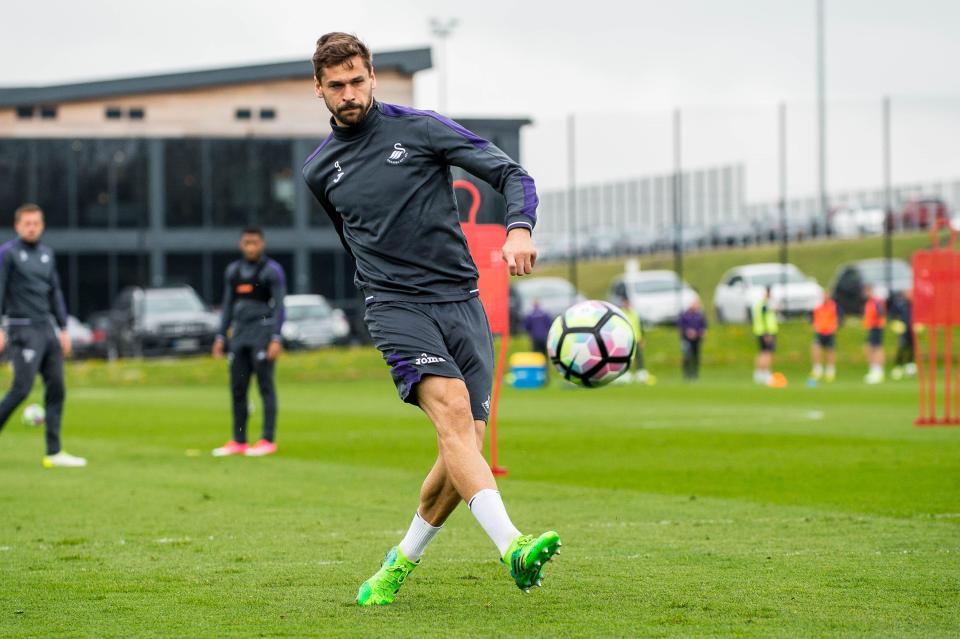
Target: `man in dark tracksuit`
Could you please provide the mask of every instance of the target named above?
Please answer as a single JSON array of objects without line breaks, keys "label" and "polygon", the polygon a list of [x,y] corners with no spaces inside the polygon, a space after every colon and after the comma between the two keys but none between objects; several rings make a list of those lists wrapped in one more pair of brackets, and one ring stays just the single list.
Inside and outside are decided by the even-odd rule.
[{"label": "man in dark tracksuit", "polygon": [[505,197],[507,238],[502,254],[512,275],[530,274],[537,254],[531,238],[538,201],[533,180],[520,166],[491,143],[437,113],[376,102],[373,97],[376,80],[368,48],[353,35],[330,32],[319,39],[314,57],[315,92],[331,113],[332,134],[310,155],[303,168],[303,177],[333,223],[356,266],[355,282],[366,300],[365,320],[373,340],[389,366],[401,399],[421,407],[436,427],[439,456],[421,488],[419,507],[403,540],[388,552],[379,571],[359,588],[358,605],[390,604],[429,542],[461,500],[467,502],[475,518],[497,547],[518,586],[525,591],[540,582],[542,566],[557,552],[561,539],[551,530],[537,537],[521,535],[508,516],[482,452],[484,429],[489,412],[494,350],[489,325],[478,295],[478,273],[460,226],[449,167],[458,166],[492,185]]},{"label": "man in dark tracksuit", "polygon": [[[249,456],[261,456],[276,453],[275,437],[277,405],[274,377],[275,362],[282,349],[281,331],[284,318],[283,302],[286,292],[286,281],[282,266],[264,255],[264,240],[262,231],[257,228],[249,228],[242,231],[240,245],[244,257],[232,263],[226,268],[222,310],[221,327],[213,348],[213,357],[222,357],[228,331],[233,328],[229,341],[229,353],[233,423],[233,438],[223,446],[213,450],[213,455],[218,457],[242,454]],[[254,446],[247,446],[248,390],[252,373],[256,375],[264,411],[262,437]]]},{"label": "man in dark tracksuit", "polygon": [[41,462],[45,468],[86,466],[86,460],[62,451],[60,438],[61,422],[65,395],[63,357],[70,354],[71,344],[67,329],[67,315],[52,249],[38,242],[44,228],[43,213],[36,204],[24,204],[15,211],[15,227],[18,237],[0,246],[0,315],[6,315],[9,335],[0,329],[0,352],[9,344],[11,362],[14,369],[14,379],[12,387],[0,403],[0,430],[30,393],[37,373],[41,374],[45,387],[46,455]]}]

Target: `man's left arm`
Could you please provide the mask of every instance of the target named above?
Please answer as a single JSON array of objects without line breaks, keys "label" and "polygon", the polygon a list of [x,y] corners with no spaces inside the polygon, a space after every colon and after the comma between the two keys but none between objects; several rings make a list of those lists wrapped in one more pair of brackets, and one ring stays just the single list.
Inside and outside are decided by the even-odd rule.
[{"label": "man's left arm", "polygon": [[60,331],[60,339],[62,351],[65,356],[70,356],[72,349],[72,344],[67,330],[68,317],[60,280],[56,265],[55,258],[52,258],[51,280],[51,284],[49,292],[49,305]]},{"label": "man's left arm", "polygon": [[536,223],[536,212],[539,202],[534,181],[519,164],[490,142],[478,136],[452,121],[439,116],[427,118],[429,140],[435,150],[446,163],[463,169],[486,182],[503,195],[506,205],[505,225],[508,233],[503,249],[503,258],[507,262],[511,275],[523,275],[531,273],[536,260],[537,252],[532,240],[532,231]]},{"label": "man's left arm", "polygon": [[270,275],[269,280],[271,297],[275,305],[274,324],[271,340],[267,353],[268,359],[272,360],[279,356],[282,349],[282,327],[285,320],[285,312],[284,301],[287,291],[286,278],[283,269],[277,262],[272,261],[269,263]]}]

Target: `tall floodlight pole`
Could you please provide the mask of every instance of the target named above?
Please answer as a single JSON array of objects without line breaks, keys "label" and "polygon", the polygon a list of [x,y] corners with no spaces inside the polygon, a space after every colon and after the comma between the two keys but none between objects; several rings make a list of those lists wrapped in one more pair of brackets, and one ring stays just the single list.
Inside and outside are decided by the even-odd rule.
[{"label": "tall floodlight pole", "polygon": [[447,39],[451,34],[458,23],[457,18],[449,18],[445,19],[435,18],[430,18],[430,25],[431,31],[438,41],[437,48],[439,53],[438,57],[439,61],[436,65],[438,73],[437,78],[438,97],[437,100],[437,110],[442,113],[446,111],[447,85],[447,76],[448,66],[446,50],[446,43]]},{"label": "tall floodlight pole", "polygon": [[683,222],[682,209],[683,203],[682,198],[683,182],[682,178],[681,147],[681,114],[680,109],[675,109],[673,115],[673,143],[674,165],[672,207],[674,231],[674,265],[677,276],[677,307],[679,312],[683,312],[682,303],[683,258],[682,227]]},{"label": "tall floodlight pole", "polygon": [[824,230],[829,229],[829,202],[827,193],[826,162],[826,115],[825,92],[825,63],[824,0],[816,0],[816,16],[817,100],[818,158],[818,186],[820,213],[822,217]]},{"label": "tall floodlight pole", "polygon": [[570,113],[567,120],[567,145],[568,195],[567,199],[569,255],[569,278],[576,291],[578,284],[577,260],[578,256],[577,235],[577,217],[576,213],[577,201],[576,170],[575,119],[575,115]]},{"label": "tall floodlight pole", "polygon": [[888,294],[892,294],[892,243],[893,221],[892,184],[891,151],[891,105],[889,96],[884,96],[883,101],[883,116],[882,120],[883,134],[883,147],[882,151],[883,163],[884,198],[884,240],[885,278]]},{"label": "tall floodlight pole", "polygon": [[789,310],[789,301],[786,295],[786,276],[787,272],[786,265],[788,261],[788,238],[789,240],[787,213],[787,148],[786,103],[780,102],[778,110],[778,124],[779,190],[779,200],[778,204],[781,232],[780,254],[781,270],[781,302],[784,312]]}]

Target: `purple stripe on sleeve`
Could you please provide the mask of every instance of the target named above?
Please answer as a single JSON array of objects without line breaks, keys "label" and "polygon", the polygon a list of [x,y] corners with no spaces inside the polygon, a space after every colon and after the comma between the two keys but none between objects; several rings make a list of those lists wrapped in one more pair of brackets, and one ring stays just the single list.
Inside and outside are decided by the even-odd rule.
[{"label": "purple stripe on sleeve", "polygon": [[539,200],[537,195],[534,181],[532,177],[525,175],[520,178],[522,186],[523,184],[524,204],[521,213],[525,215],[536,222],[536,210],[539,204]]},{"label": "purple stripe on sleeve", "polygon": [[425,116],[430,117],[440,122],[452,130],[465,138],[473,145],[479,149],[483,149],[490,145],[489,141],[481,137],[470,131],[458,123],[433,111],[415,109],[408,107],[384,103],[378,103],[381,105],[383,114],[390,117],[398,117],[412,115]]},{"label": "purple stripe on sleeve", "polygon": [[312,161],[334,137],[332,131],[328,136],[311,154],[304,163],[304,167]]}]

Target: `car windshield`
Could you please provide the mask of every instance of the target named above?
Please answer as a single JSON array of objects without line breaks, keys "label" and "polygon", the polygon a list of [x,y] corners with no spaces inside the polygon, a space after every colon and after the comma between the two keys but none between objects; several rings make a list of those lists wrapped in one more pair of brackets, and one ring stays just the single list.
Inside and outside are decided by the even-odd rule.
[{"label": "car windshield", "polygon": [[307,304],[291,305],[286,307],[286,319],[290,321],[301,321],[311,319],[324,319],[330,316],[331,312],[330,306],[325,303],[316,303],[314,304]]},{"label": "car windshield", "polygon": [[801,272],[790,269],[784,271],[778,270],[767,272],[753,274],[749,276],[749,280],[753,285],[763,287],[776,285],[784,282],[788,284],[805,282],[807,279]]},{"label": "car windshield", "polygon": [[643,279],[635,282],[631,285],[635,293],[639,294],[662,293],[676,290],[678,282],[677,277],[664,277],[660,278]]},{"label": "car windshield", "polygon": [[147,291],[145,298],[145,313],[152,315],[158,315],[180,313],[199,312],[205,310],[202,302],[192,291]]},{"label": "car windshield", "polygon": [[[873,262],[871,263],[861,264],[859,268],[862,274],[863,281],[866,283],[876,283],[885,281],[887,276],[886,271],[886,264],[883,262]],[[912,279],[912,271],[908,265],[899,261],[890,261],[892,277],[895,280],[907,280]]]}]

